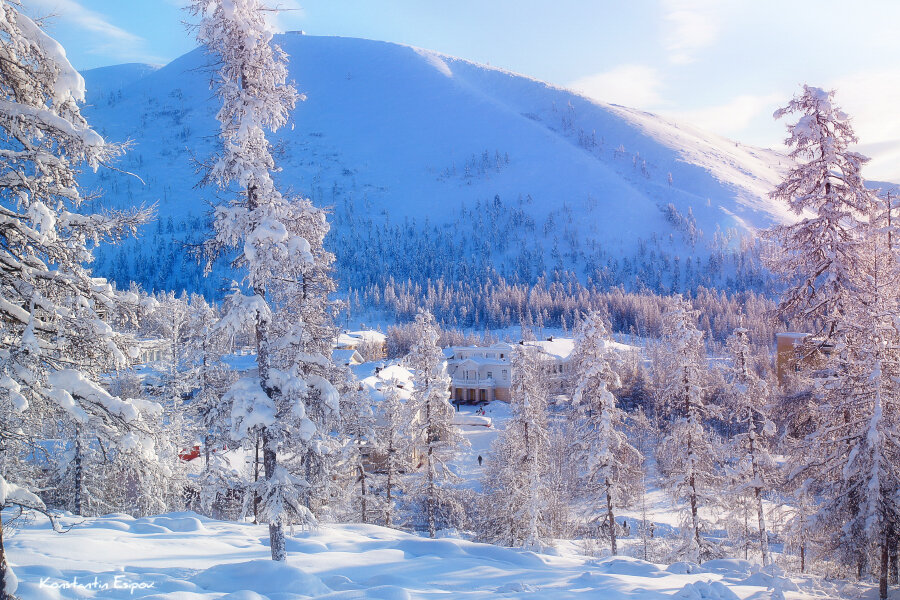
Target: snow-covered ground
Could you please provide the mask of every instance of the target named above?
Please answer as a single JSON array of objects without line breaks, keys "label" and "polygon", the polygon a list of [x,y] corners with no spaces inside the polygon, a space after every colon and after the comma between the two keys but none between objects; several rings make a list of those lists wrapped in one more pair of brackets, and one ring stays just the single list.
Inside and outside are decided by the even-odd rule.
[{"label": "snow-covered ground", "polygon": [[18,594],[25,600],[51,600],[83,598],[135,598],[178,600],[282,600],[311,597],[352,599],[457,598],[587,598],[648,600],[660,598],[768,600],[776,586],[782,586],[787,600],[849,597],[856,592],[808,579],[792,581],[756,572],[744,560],[711,561],[698,568],[681,563],[667,567],[624,557],[602,560],[563,551],[552,556],[447,538],[432,540],[374,525],[327,525],[312,533],[297,533],[288,537],[288,561],[281,566],[269,560],[267,526],[209,520],[193,513],[176,513],[140,519],[119,515],[83,519],[63,518],[64,524],[75,525],[67,534],[54,533],[45,522],[32,522],[6,541],[19,581]]},{"label": "snow-covered ground", "polygon": [[[269,559],[267,526],[213,520],[193,513],[175,513],[140,519],[118,514],[98,518],[62,517],[61,522],[73,528],[65,534],[55,533],[45,521],[33,520],[14,533],[6,532],[6,549],[19,580],[18,595],[24,600],[54,600],[82,598],[137,598],[177,600],[284,600],[309,597],[402,599],[407,598],[589,598],[646,600],[671,597],[689,600],[768,600],[779,587],[787,600],[854,598],[867,588],[841,587],[812,578],[792,580],[757,571],[749,562],[736,560],[711,561],[699,567],[680,562],[666,567],[628,557],[600,558],[587,555],[598,551],[579,541],[560,541],[548,555],[449,538],[431,539],[373,525],[324,525],[316,532],[297,532],[289,536],[287,565],[275,565]],[[484,416],[474,414],[478,407],[462,406],[457,416],[466,422],[490,420],[491,425],[461,425],[470,446],[459,452],[455,466],[466,485],[479,490],[484,462],[489,459],[490,445],[510,417],[509,406],[501,401],[486,405]],[[666,494],[654,489],[647,495],[647,515],[661,534],[677,525],[677,516]],[[636,526],[631,535],[619,542],[632,555],[640,542]],[[623,510],[621,515],[636,525],[641,515]]]}]

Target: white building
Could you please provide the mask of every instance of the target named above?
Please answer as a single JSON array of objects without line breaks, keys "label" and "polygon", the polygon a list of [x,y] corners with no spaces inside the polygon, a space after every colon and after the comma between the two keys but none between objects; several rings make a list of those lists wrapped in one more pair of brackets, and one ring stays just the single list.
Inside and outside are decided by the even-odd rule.
[{"label": "white building", "polygon": [[451,378],[451,401],[462,403],[489,402],[495,400],[510,401],[510,357],[513,349],[510,344],[501,342],[488,347],[469,346],[451,347],[445,350],[448,374]]},{"label": "white building", "polygon": [[[514,350],[514,345],[502,342],[486,347],[471,346],[465,347],[451,347],[444,350],[448,373],[451,378],[451,398],[453,402],[466,403],[488,402],[494,400],[510,401],[511,380],[511,355]],[[551,337],[545,340],[522,341],[518,344],[537,347],[539,359],[545,364],[551,393],[564,393],[571,369],[571,359],[575,346],[574,339]],[[618,352],[626,353],[639,352],[638,348],[609,340],[607,347]]]}]

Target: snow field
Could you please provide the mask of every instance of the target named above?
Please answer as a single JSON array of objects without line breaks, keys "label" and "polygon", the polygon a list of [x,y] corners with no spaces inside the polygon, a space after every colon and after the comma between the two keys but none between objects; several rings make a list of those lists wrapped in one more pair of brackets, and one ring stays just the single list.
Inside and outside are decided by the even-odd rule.
[{"label": "snow field", "polygon": [[473,598],[588,598],[648,600],[671,597],[693,600],[768,600],[775,586],[780,586],[789,600],[829,597],[821,586],[806,581],[803,588],[781,576],[757,571],[745,560],[713,560],[701,566],[678,562],[668,568],[624,556],[600,560],[573,553],[539,554],[451,538],[431,540],[377,525],[326,525],[314,532],[299,532],[287,537],[288,560],[284,565],[269,561],[267,526],[218,521],[190,513],[174,513],[139,519],[119,514],[84,519],[67,516],[61,520],[74,528],[66,534],[54,533],[44,521],[29,522],[6,542],[19,580],[19,594],[23,600],[50,600],[96,598],[143,598],[147,600],[291,600],[311,597],[340,599]]}]

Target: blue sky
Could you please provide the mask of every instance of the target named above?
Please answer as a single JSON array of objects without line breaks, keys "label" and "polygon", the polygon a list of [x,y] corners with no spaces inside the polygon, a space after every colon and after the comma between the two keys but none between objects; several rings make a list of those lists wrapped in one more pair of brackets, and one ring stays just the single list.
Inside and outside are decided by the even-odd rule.
[{"label": "blue sky", "polygon": [[[784,136],[784,124],[774,122],[771,115],[806,83],[838,90],[837,100],[853,118],[863,151],[874,159],[865,171],[868,178],[900,181],[900,33],[900,1],[887,0],[637,0],[271,0],[286,10],[278,15],[276,26],[283,30],[301,29],[312,35],[341,35],[406,43],[489,64],[580,91],[595,98],[663,114],[747,143],[778,148]],[[73,64],[81,69],[125,62],[165,63],[195,46],[181,22],[187,18],[183,0],[24,0],[32,15],[56,14],[48,29],[66,48]]]}]

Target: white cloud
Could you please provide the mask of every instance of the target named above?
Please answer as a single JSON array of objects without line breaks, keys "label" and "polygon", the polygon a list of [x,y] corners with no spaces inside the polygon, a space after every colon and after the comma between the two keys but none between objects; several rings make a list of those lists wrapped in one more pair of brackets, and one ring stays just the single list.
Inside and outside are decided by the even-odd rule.
[{"label": "white cloud", "polygon": [[54,21],[64,22],[68,29],[73,29],[79,32],[81,40],[80,47],[83,52],[108,58],[112,63],[132,61],[163,64],[169,60],[147,50],[147,39],[113,24],[105,15],[89,9],[77,0],[29,0],[28,8],[31,16],[38,17],[50,16],[51,36]]},{"label": "white cloud", "polygon": [[685,64],[693,61],[697,51],[715,43],[719,36],[722,7],[722,0],[661,0],[661,6],[663,11],[664,45],[669,54],[669,61],[675,64]]},{"label": "white cloud", "polygon": [[603,102],[619,104],[633,108],[649,109],[660,104],[662,100],[659,91],[662,86],[662,81],[656,69],[642,65],[620,65],[612,70],[582,77],[570,83],[568,87],[589,97]]},{"label": "white cloud", "polygon": [[859,151],[870,156],[872,160],[863,170],[867,179],[887,179],[900,182],[900,113],[897,108],[900,104],[900,68],[888,68],[861,72],[841,77],[831,82],[826,86],[836,90],[835,101],[851,116],[855,132],[860,141]]},{"label": "white cloud", "polygon": [[33,14],[40,10],[44,14],[51,14],[85,29],[89,32],[103,36],[105,42],[112,41],[120,43],[136,44],[145,41],[141,37],[112,24],[102,15],[86,8],[75,0],[30,0],[29,5]]},{"label": "white cloud", "polygon": [[761,95],[752,95],[746,94],[735,97],[724,104],[686,111],[670,112],[665,113],[677,119],[696,126],[702,129],[727,137],[735,137],[741,139],[741,135],[757,117],[764,116],[769,120],[773,111],[782,103],[786,102],[782,93],[772,93]]}]

